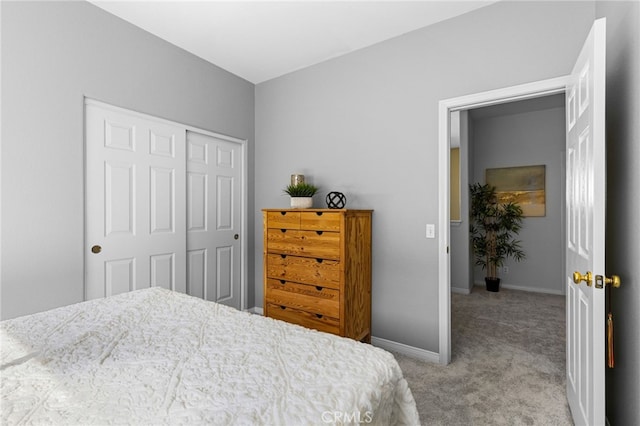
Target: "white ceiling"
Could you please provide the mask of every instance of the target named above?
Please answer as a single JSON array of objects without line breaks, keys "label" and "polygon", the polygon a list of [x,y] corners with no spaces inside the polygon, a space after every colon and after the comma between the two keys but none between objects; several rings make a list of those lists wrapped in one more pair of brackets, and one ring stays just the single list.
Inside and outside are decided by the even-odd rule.
[{"label": "white ceiling", "polygon": [[490,4],[497,0],[393,1],[311,1],[307,0],[289,1],[217,1],[213,0],[187,1],[183,0],[167,1],[141,0],[133,1],[89,0],[93,4],[228,71],[256,84],[377,43]]}]

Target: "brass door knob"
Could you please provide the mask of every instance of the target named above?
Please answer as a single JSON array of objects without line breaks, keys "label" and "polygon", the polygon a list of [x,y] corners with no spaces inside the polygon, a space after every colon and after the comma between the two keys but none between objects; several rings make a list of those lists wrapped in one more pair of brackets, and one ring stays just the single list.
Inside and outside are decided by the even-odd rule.
[{"label": "brass door knob", "polygon": [[602,275],[595,275],[595,288],[601,289],[608,285],[615,288],[619,288],[621,284],[621,280],[619,276],[613,274],[610,278]]},{"label": "brass door knob", "polygon": [[100,245],[94,245],[93,247],[92,245],[91,252],[95,254],[96,254],[100,253],[102,249]]},{"label": "brass door knob", "polygon": [[573,273],[573,280],[575,284],[579,284],[582,280],[583,281],[588,285],[586,286],[591,286],[592,284],[592,272],[590,271],[586,271],[588,272],[584,275],[577,271]]},{"label": "brass door knob", "polygon": [[621,284],[621,280],[619,276],[615,275],[612,275],[610,278],[605,276],[604,281],[606,285],[610,285],[615,288],[619,288]]}]

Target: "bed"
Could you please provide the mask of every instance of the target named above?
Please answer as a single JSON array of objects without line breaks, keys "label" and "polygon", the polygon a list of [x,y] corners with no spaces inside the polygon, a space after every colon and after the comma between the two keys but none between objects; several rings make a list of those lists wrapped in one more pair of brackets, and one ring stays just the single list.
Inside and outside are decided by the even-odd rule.
[{"label": "bed", "polygon": [[1,424],[181,424],[242,425],[381,424],[419,424],[415,401],[398,365],[392,354],[370,345],[252,314],[161,288],[151,288],[85,302],[2,322],[0,348]]}]

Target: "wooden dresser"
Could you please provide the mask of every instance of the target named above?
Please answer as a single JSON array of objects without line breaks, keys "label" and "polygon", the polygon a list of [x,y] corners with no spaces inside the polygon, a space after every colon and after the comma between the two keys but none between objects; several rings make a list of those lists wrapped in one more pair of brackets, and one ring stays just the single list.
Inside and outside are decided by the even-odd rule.
[{"label": "wooden dresser", "polygon": [[329,209],[263,209],[264,229],[264,315],[304,326],[366,342],[371,342],[371,210]]}]

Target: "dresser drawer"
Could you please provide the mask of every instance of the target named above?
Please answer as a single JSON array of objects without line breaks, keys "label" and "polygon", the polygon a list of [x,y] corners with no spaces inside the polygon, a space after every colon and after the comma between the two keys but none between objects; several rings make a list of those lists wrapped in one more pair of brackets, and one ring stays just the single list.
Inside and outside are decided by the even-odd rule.
[{"label": "dresser drawer", "polygon": [[307,230],[336,231],[340,231],[341,218],[341,214],[336,212],[300,212],[300,228]]},{"label": "dresser drawer", "polygon": [[339,303],[340,293],[338,290],[324,287],[296,283],[283,280],[267,279],[266,290],[266,299],[267,303],[286,306],[312,313],[325,315],[330,317],[339,318]]},{"label": "dresser drawer", "polygon": [[315,314],[280,305],[270,304],[270,302],[267,306],[268,317],[281,320],[321,331],[335,334],[339,334],[339,321],[340,320],[323,315]]},{"label": "dresser drawer", "polygon": [[275,253],[288,254],[336,260],[340,258],[340,232],[314,231],[305,231],[289,229],[273,229],[271,228],[267,230],[267,251]]},{"label": "dresser drawer", "polygon": [[282,211],[270,211],[266,213],[267,225],[268,228],[293,229],[300,229],[300,212]]},{"label": "dresser drawer", "polygon": [[266,257],[266,274],[268,278],[291,281],[339,289],[340,283],[340,261],[275,254],[268,253]]}]

